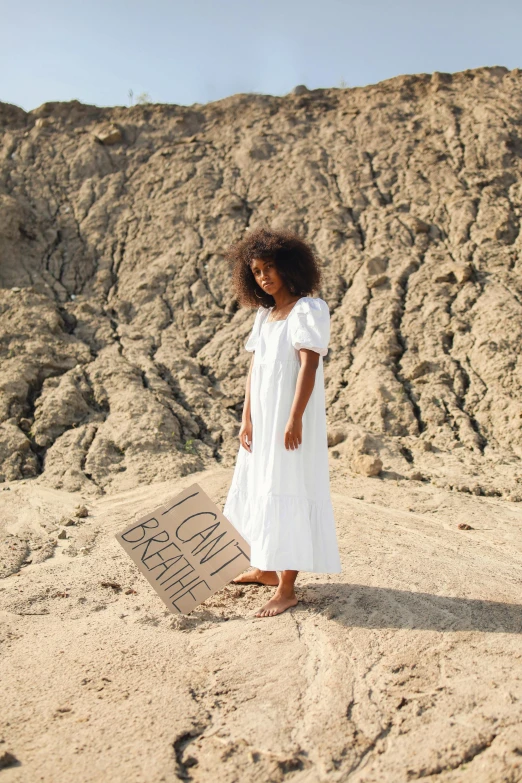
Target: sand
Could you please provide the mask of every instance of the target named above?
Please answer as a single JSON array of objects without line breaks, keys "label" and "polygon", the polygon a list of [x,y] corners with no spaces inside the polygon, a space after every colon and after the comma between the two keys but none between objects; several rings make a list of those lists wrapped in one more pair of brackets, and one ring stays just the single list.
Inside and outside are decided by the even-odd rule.
[{"label": "sand", "polygon": [[[300,605],[276,618],[254,618],[254,612],[271,594],[271,588],[229,585],[185,618],[170,614],[115,540],[114,532],[196,480],[222,509],[232,471],[217,469],[100,497],[46,488],[33,480],[9,483],[0,494],[0,511],[7,544],[2,563],[10,573],[0,586],[2,711],[0,754],[10,753],[16,760],[2,770],[2,783],[97,781],[144,783],[164,781],[336,781],[394,783],[421,779],[477,783],[522,780],[521,513],[520,504],[448,491],[421,482],[362,477],[331,467],[332,492],[343,565],[342,575],[300,574],[297,585]],[[65,528],[67,539],[57,539],[61,518],[70,518],[79,503],[87,507],[90,515]],[[23,543],[34,541],[33,562],[23,564]]]}]

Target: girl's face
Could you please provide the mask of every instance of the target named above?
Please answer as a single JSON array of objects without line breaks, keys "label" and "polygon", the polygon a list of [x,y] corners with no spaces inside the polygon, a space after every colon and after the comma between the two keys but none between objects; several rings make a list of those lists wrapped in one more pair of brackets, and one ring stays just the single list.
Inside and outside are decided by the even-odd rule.
[{"label": "girl's face", "polygon": [[251,269],[257,284],[266,292],[273,296],[280,292],[286,292],[286,287],[277,270],[275,263],[270,259],[262,259],[254,258],[251,265]]}]

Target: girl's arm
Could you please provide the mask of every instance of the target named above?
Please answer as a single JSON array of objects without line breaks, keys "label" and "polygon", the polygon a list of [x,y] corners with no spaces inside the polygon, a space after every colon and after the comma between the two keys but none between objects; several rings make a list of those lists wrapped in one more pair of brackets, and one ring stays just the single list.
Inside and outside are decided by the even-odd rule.
[{"label": "girl's arm", "polygon": [[315,383],[316,371],[319,364],[320,357],[318,353],[312,350],[306,349],[300,349],[299,354],[301,363],[301,367],[297,378],[295,395],[286,427],[284,436],[285,448],[296,449],[302,441],[302,419],[306,406],[313,391]]},{"label": "girl's arm", "polygon": [[254,360],[254,353],[252,353],[252,356],[248,374],[247,376],[245,390],[245,400],[243,409],[243,413],[242,417],[243,421],[250,421],[251,417],[251,376]]},{"label": "girl's arm", "polygon": [[241,444],[247,451],[251,452],[252,438],[251,405],[251,376],[254,359],[254,354],[253,352],[245,387],[245,399],[243,408],[242,419],[239,435],[239,439]]}]

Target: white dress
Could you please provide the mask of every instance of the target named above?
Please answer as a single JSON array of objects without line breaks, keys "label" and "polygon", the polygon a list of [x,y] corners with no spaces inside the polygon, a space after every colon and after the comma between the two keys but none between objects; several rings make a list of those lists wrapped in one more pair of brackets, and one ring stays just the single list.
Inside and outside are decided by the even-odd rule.
[{"label": "white dress", "polygon": [[[255,352],[251,378],[251,408],[252,434],[251,453],[240,444],[231,485],[222,512],[251,546],[251,565],[263,570],[293,570],[324,573],[339,573],[341,569],[330,491],[323,364],[330,336],[330,315],[327,303],[323,299],[304,296],[296,302],[286,319],[266,323],[272,308],[259,307],[245,349]],[[285,448],[284,433],[294,398],[300,363],[299,348],[312,349],[320,355],[314,386],[303,415],[302,443],[294,450]]]}]

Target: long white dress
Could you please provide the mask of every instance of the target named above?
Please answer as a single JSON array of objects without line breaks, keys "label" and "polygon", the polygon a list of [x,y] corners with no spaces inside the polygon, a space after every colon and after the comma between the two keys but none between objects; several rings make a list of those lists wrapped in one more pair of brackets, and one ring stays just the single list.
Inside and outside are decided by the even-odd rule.
[{"label": "long white dress", "polygon": [[[330,315],[327,303],[319,298],[304,296],[296,302],[286,319],[266,323],[272,308],[258,307],[252,330],[245,345],[246,350],[255,352],[251,378],[251,408],[252,434],[251,453],[240,445],[231,484],[223,510],[224,514],[251,546],[251,565],[263,570],[293,570],[324,573],[339,573],[341,569],[332,503],[330,495],[323,358],[327,354],[330,335]],[[285,448],[284,433],[294,397],[300,364],[299,348],[312,349],[320,355],[314,386],[303,415],[302,443],[294,450]]]}]

